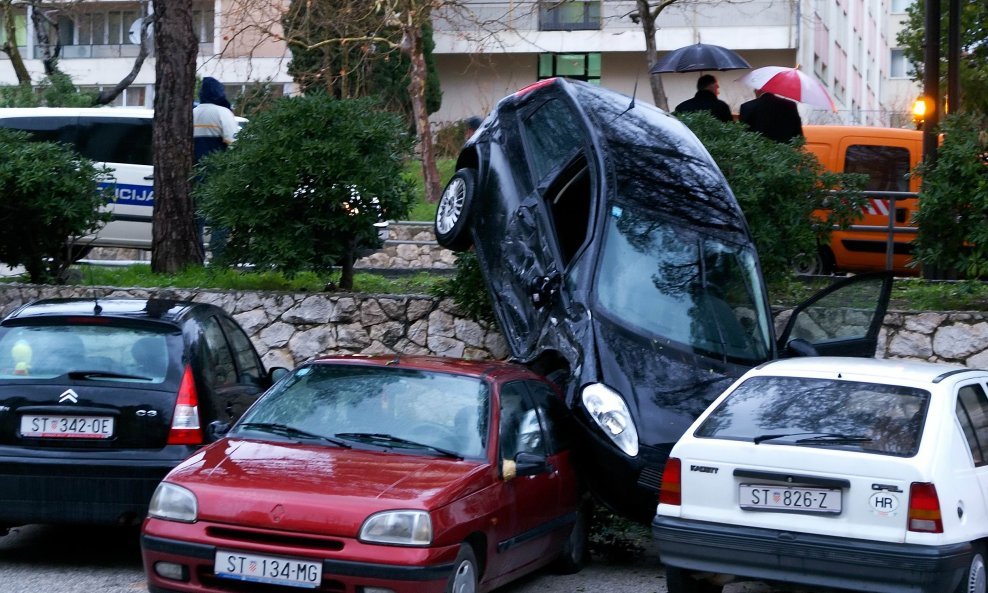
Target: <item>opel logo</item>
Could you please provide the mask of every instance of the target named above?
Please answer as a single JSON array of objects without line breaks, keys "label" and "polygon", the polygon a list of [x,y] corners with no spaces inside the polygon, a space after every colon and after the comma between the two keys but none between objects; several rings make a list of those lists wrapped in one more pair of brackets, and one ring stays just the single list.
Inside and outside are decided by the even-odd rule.
[{"label": "opel logo", "polygon": [[58,399],[58,403],[64,403],[69,402],[74,403],[78,403],[78,395],[74,390],[70,388],[61,394]]}]

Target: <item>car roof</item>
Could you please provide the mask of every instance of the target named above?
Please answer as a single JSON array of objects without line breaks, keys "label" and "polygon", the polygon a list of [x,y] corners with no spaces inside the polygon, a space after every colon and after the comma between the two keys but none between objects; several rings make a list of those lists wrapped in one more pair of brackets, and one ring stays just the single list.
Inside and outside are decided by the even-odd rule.
[{"label": "car roof", "polygon": [[35,301],[21,307],[11,313],[4,319],[4,323],[15,320],[36,319],[48,317],[77,316],[98,316],[153,320],[165,322],[178,323],[194,308],[215,308],[210,304],[162,299],[119,298],[115,299],[73,298],[47,299]]},{"label": "car roof", "polygon": [[847,137],[856,138],[866,137],[880,139],[887,139],[891,138],[918,141],[922,141],[922,131],[899,128],[868,126],[813,125],[803,125],[804,136],[810,141],[827,139],[834,140]]},{"label": "car roof", "polygon": [[777,375],[827,377],[850,380],[877,381],[900,384],[937,384],[948,376],[972,373],[988,374],[988,371],[965,367],[961,365],[948,363],[936,363],[899,359],[883,359],[848,357],[817,356],[786,359],[766,363],[749,372],[750,375]]},{"label": "car roof", "polygon": [[53,116],[64,117],[71,117],[85,115],[94,115],[102,117],[126,117],[149,118],[153,117],[153,109],[147,108],[121,107],[91,107],[87,108],[71,107],[38,107],[34,108],[6,108],[0,109],[0,117],[49,117]]},{"label": "car roof", "polygon": [[504,361],[461,359],[437,356],[389,354],[391,355],[333,355],[316,358],[309,364],[344,364],[398,368],[457,374],[480,378],[487,377],[495,377],[506,374],[517,375],[527,375],[533,378],[542,378],[521,364]]}]

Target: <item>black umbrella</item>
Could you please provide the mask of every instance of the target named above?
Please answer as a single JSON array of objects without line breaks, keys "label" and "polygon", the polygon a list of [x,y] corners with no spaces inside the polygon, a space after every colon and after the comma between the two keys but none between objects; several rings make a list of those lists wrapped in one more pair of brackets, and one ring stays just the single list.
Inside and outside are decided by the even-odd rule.
[{"label": "black umbrella", "polygon": [[680,48],[672,51],[656,62],[648,72],[653,73],[709,71],[720,71],[751,68],[750,64],[738,54],[732,50],[716,45],[697,43],[697,44]]}]

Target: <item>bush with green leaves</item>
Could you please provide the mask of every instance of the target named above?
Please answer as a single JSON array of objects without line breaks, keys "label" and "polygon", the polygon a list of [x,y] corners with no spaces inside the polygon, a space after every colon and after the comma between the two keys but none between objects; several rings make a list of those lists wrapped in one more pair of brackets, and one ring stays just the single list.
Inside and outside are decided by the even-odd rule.
[{"label": "bush with green leaves", "polygon": [[99,190],[99,181],[109,172],[82,157],[65,145],[48,142],[32,142],[26,133],[0,128],[0,197],[0,225],[4,230],[0,235],[0,262],[12,267],[24,266],[32,284],[59,281],[80,247],[71,245],[70,238],[88,234],[109,218],[109,214],[99,210],[111,196],[108,190]]},{"label": "bush with green leaves", "polygon": [[794,262],[804,254],[815,253],[819,245],[827,243],[833,225],[845,228],[860,217],[865,198],[861,192],[865,182],[863,175],[828,172],[814,155],[803,149],[801,143],[782,144],[768,139],[735,122],[722,122],[703,112],[692,112],[679,115],[706,147],[720,168],[738,200],[747,220],[766,277],[777,279],[791,274]]},{"label": "bush with green leaves", "polygon": [[370,99],[337,100],[319,92],[305,96],[280,99],[245,125],[229,150],[213,153],[202,162],[198,174],[202,181],[192,190],[200,209],[211,226],[229,229],[229,242],[215,262],[219,265],[251,264],[261,269],[276,269],[288,275],[303,271],[325,271],[340,263],[343,269],[339,288],[348,289],[352,286],[352,263],[357,247],[377,243],[375,221],[401,219],[407,214],[413,197],[411,185],[402,175],[403,164],[412,152],[413,142],[401,117],[383,110],[377,101]]},{"label": "bush with green leaves", "polygon": [[942,125],[943,140],[934,166],[920,165],[918,172],[923,178],[920,194],[920,205],[915,221],[919,229],[915,243],[917,259],[936,276],[948,276],[961,275],[974,278],[988,276],[988,131],[988,116],[968,113],[948,116]]}]

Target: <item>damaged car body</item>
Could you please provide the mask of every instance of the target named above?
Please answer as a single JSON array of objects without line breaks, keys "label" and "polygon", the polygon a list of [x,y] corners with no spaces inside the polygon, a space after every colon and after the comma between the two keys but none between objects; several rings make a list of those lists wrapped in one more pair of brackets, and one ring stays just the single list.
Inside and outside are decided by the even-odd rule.
[{"label": "damaged car body", "polygon": [[501,100],[463,149],[436,211],[436,236],[441,245],[458,251],[473,248],[512,356],[560,383],[583,431],[583,456],[588,482],[604,503],[630,517],[647,520],[654,514],[663,466],[673,443],[712,400],[748,369],[783,355],[837,353],[872,357],[891,288],[890,275],[859,276],[829,288],[795,310],[778,341],[754,244],[739,206],[720,171],[698,139],[675,118],[650,105],[636,105],[634,99],[596,86],[564,79],[546,79]]}]

